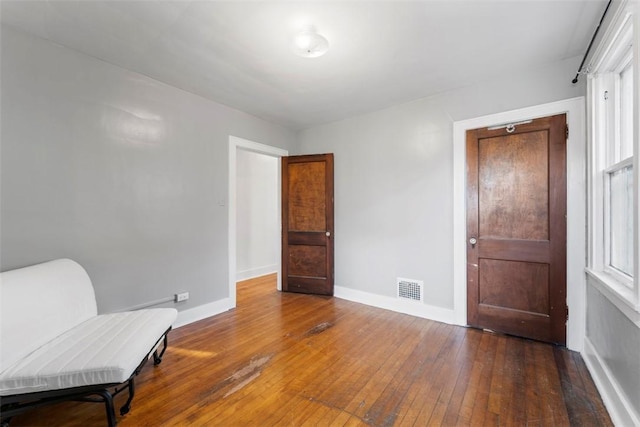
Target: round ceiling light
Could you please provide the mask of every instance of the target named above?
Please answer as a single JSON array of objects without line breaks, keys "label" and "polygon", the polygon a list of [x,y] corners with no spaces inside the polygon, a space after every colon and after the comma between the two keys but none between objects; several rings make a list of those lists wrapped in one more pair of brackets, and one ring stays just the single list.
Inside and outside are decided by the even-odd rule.
[{"label": "round ceiling light", "polygon": [[301,57],[312,58],[318,57],[324,55],[327,51],[329,47],[329,44],[326,38],[316,32],[315,27],[307,27],[297,34],[294,37],[292,46],[294,53]]}]

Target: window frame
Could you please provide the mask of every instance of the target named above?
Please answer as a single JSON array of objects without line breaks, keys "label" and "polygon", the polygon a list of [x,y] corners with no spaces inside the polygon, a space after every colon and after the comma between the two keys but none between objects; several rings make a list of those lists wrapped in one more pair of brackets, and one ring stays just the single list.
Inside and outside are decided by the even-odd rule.
[{"label": "window frame", "polygon": [[[640,221],[639,206],[640,190],[638,165],[640,154],[640,111],[639,107],[640,89],[640,19],[636,2],[624,0],[616,12],[590,61],[587,92],[589,157],[588,168],[588,246],[587,273],[609,299],[631,317],[638,318],[640,313]],[[609,183],[610,173],[630,166],[633,168],[633,278],[610,266],[609,217]],[[632,73],[633,96],[632,101],[633,138],[631,156],[621,160],[619,146],[611,142],[621,137],[618,119],[620,115],[620,75],[629,66],[633,66]],[[609,99],[605,99],[605,91],[609,92]]]}]

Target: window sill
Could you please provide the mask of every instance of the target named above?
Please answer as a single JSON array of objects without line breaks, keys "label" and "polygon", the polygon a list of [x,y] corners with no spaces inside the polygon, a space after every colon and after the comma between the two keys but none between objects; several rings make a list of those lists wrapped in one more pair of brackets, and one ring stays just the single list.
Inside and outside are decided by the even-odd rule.
[{"label": "window sill", "polygon": [[640,304],[636,301],[633,290],[624,285],[605,273],[586,268],[586,274],[592,279],[591,283],[614,305],[632,321],[636,326],[640,327]]}]

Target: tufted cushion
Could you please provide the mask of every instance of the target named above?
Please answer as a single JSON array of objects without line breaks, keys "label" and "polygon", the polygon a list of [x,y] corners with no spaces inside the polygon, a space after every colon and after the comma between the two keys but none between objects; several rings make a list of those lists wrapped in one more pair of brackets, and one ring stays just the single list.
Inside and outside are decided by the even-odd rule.
[{"label": "tufted cushion", "polygon": [[24,358],[0,373],[0,395],[10,395],[99,384],[122,383],[129,378],[140,363],[175,320],[178,312],[172,308],[159,308],[101,315],[89,319],[43,345]]}]

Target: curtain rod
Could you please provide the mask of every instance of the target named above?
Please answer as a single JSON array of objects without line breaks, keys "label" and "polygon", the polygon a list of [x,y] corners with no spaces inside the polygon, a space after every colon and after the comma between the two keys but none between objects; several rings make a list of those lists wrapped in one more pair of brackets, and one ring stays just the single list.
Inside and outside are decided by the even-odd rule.
[{"label": "curtain rod", "polygon": [[579,76],[582,71],[582,69],[591,49],[596,37],[603,22],[607,12],[613,0],[609,0],[609,1],[606,7],[598,25],[589,44],[586,52],[583,58],[575,77],[572,81],[573,84],[577,84]]}]

